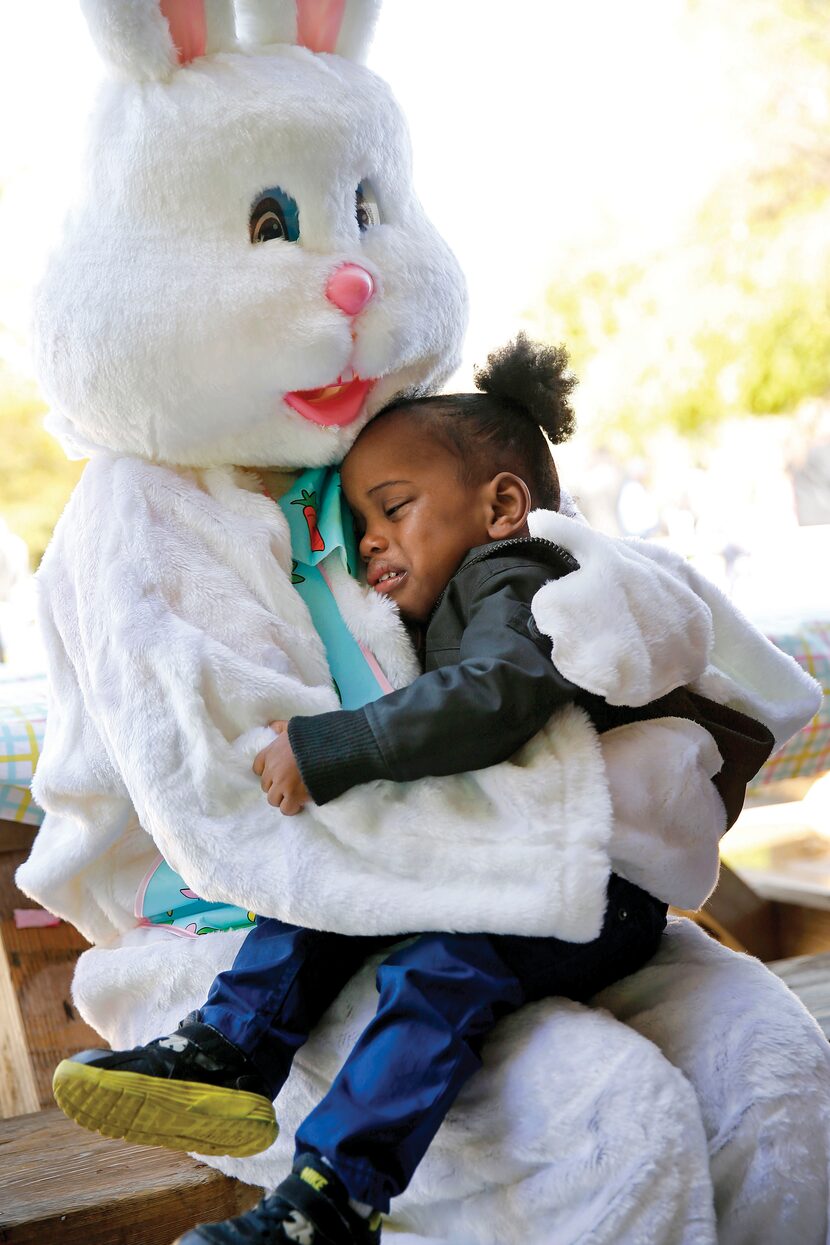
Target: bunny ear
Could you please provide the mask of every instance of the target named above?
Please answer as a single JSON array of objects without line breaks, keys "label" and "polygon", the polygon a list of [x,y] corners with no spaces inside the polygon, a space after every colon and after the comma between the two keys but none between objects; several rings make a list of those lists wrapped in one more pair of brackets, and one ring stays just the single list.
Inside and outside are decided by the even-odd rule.
[{"label": "bunny ear", "polygon": [[[334,51],[345,58],[361,62],[365,60],[372,40],[377,19],[381,8],[382,0],[346,0],[343,14]],[[304,0],[309,7],[314,7],[315,0]]]},{"label": "bunny ear", "polygon": [[81,5],[98,51],[116,73],[138,80],[166,79],[175,68],[210,52],[232,48],[235,44],[232,0],[81,0]]},{"label": "bunny ear", "polygon": [[280,42],[298,44],[316,52],[334,52],[349,59],[365,60],[382,0],[237,0],[239,27],[246,41],[259,46]]},{"label": "bunny ear", "polygon": [[292,44],[297,42],[297,9],[296,0],[236,0],[237,28],[240,40],[244,44],[259,47],[280,43]]},{"label": "bunny ear", "polygon": [[[209,54],[215,52],[233,50],[236,46],[235,18],[233,0],[200,0],[205,15],[206,31],[205,51]],[[194,0],[166,0],[162,6],[165,10],[172,5],[182,4],[186,7],[192,7]],[[200,7],[199,0],[195,0],[195,8]]]}]

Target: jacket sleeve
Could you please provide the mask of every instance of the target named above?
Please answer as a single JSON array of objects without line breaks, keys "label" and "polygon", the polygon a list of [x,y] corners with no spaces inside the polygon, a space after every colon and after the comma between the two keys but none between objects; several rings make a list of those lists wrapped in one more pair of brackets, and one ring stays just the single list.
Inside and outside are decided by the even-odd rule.
[{"label": "jacket sleeve", "polygon": [[354,786],[375,779],[407,781],[480,769],[507,759],[542,728],[556,709],[573,701],[579,689],[560,674],[552,662],[550,641],[535,628],[528,603],[540,586],[552,576],[549,570],[538,564],[511,566],[489,573],[485,572],[471,591],[467,624],[462,637],[458,662],[424,674],[407,687],[359,709],[291,719],[288,735],[303,778],[315,802],[322,805]]}]

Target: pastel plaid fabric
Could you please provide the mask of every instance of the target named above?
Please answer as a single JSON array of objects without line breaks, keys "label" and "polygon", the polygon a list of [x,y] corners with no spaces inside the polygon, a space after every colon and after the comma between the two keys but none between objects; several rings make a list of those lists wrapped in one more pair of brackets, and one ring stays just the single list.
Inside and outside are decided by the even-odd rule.
[{"label": "pastel plaid fabric", "polygon": [[755,790],[781,780],[818,775],[830,770],[830,619],[803,622],[789,633],[769,634],[769,639],[780,649],[791,656],[820,683],[824,694],[821,706],[814,718],[768,761],[749,788]]},{"label": "pastel plaid fabric", "polygon": [[0,819],[39,825],[43,818],[43,811],[31,800],[30,783],[41,751],[46,721],[46,678],[45,674],[19,675],[6,671],[0,665]]}]

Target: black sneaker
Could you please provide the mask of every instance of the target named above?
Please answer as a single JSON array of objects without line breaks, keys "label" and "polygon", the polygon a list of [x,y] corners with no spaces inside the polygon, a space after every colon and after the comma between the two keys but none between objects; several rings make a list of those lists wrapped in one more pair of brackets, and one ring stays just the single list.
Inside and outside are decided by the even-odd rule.
[{"label": "black sneaker", "polygon": [[53,1076],[53,1093],[58,1104],[68,1116],[86,1128],[127,1141],[210,1155],[250,1156],[268,1148],[278,1136],[269,1090],[242,1051],[213,1027],[187,1017],[176,1032],[127,1051],[86,1050],[60,1063]]},{"label": "black sneaker", "polygon": [[379,1245],[381,1236],[381,1214],[376,1212],[366,1219],[351,1208],[347,1190],[333,1171],[314,1155],[303,1155],[296,1160],[291,1175],[249,1212],[233,1219],[198,1226],[178,1238],[174,1245]]}]

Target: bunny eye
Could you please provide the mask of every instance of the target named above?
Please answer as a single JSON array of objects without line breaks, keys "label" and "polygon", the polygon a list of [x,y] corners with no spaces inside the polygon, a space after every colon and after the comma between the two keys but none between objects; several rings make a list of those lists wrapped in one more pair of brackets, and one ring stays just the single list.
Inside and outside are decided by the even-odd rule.
[{"label": "bunny eye", "polygon": [[300,235],[298,206],[295,199],[279,187],[274,187],[265,191],[256,201],[251,211],[249,225],[250,239],[252,243],[259,243],[275,240],[294,242],[298,241]]},{"label": "bunny eye", "polygon": [[356,191],[356,217],[360,231],[364,232],[368,229],[381,223],[381,217],[376,195],[372,186],[367,179],[358,184]]}]

